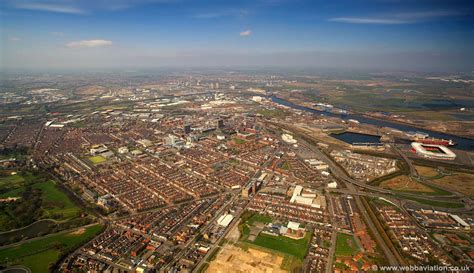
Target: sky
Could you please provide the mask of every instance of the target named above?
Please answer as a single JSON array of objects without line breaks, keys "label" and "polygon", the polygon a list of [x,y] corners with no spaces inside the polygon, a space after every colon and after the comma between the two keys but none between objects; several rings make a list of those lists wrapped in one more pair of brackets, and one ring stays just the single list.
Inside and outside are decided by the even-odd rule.
[{"label": "sky", "polygon": [[300,67],[411,71],[474,71],[474,2],[453,0],[326,0],[257,0],[247,1],[149,0],[1,0],[0,5],[0,69],[83,69],[112,68],[117,69],[168,67]]}]

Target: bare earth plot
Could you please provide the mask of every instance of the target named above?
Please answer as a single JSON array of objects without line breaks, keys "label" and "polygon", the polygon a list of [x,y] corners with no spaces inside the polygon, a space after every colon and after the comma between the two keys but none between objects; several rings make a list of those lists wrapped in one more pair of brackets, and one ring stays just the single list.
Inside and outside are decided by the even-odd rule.
[{"label": "bare earth plot", "polygon": [[434,183],[464,194],[468,196],[474,196],[474,174],[467,173],[457,172],[450,174],[452,172],[444,173],[440,173],[434,168],[422,166],[416,166],[417,172],[422,176],[430,178],[429,180]]},{"label": "bare earth plot", "polygon": [[264,272],[271,273],[269,272],[280,273],[287,272],[280,268],[284,259],[283,256],[266,252],[249,247],[247,251],[233,245],[227,243],[222,249],[217,256],[214,261],[211,262],[206,272],[213,273],[240,272]]},{"label": "bare earth plot", "polygon": [[421,192],[426,193],[430,193],[434,192],[433,189],[422,184],[417,182],[405,175],[401,175],[399,176],[398,176],[382,182],[380,185],[383,188],[395,190],[400,191]]},{"label": "bare earth plot", "polygon": [[235,243],[238,242],[238,241],[240,237],[240,233],[238,227],[238,225],[235,225],[230,231],[227,236],[226,239],[228,239],[230,241]]},{"label": "bare earth plot", "polygon": [[418,174],[424,177],[433,177],[438,175],[438,171],[434,168],[424,166],[416,165],[415,167]]},{"label": "bare earth plot", "polygon": [[474,174],[464,173],[453,173],[452,175],[448,175],[438,179],[432,179],[431,181],[436,184],[456,191],[464,194],[468,196],[474,196]]},{"label": "bare earth plot", "polygon": [[106,91],[106,88],[101,86],[95,85],[91,85],[93,86],[88,86],[77,88],[75,91],[76,94],[81,95],[99,95]]}]

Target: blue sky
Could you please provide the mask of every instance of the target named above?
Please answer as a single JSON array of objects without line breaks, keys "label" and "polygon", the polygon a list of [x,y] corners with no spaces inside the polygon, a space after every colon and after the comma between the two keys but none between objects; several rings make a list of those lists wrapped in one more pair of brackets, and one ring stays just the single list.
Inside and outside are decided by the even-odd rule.
[{"label": "blue sky", "polygon": [[341,1],[269,0],[237,1],[155,0],[3,0],[1,4],[1,66],[7,68],[144,68],[168,66],[309,66],[313,67],[440,71],[461,70],[473,70],[474,32],[474,5],[470,1],[404,0]]}]

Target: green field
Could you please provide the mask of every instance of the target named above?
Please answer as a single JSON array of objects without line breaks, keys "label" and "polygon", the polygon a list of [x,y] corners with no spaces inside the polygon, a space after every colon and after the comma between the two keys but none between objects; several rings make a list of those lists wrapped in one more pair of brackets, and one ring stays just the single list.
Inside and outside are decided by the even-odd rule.
[{"label": "green field", "polygon": [[256,222],[259,222],[267,224],[272,222],[272,218],[270,216],[264,215],[259,214],[248,211],[247,211],[243,213],[241,217],[242,222],[248,225],[252,225]]},{"label": "green field", "polygon": [[20,188],[14,188],[16,189],[9,190],[5,192],[0,194],[0,198],[17,197],[19,197],[21,195],[22,189]]},{"label": "green field", "polygon": [[97,224],[93,226],[88,227],[84,230],[80,228],[75,231],[68,233],[56,235],[23,243],[17,246],[0,250],[0,264],[6,265],[8,261],[8,266],[17,265],[23,265],[31,269],[35,273],[45,273],[50,271],[50,266],[59,260],[62,255],[75,249],[91,239],[103,229],[102,225]]},{"label": "green field", "polygon": [[291,255],[300,259],[303,260],[306,254],[311,237],[311,233],[307,232],[304,238],[297,240],[284,236],[274,236],[266,234],[260,233],[257,237],[254,242],[251,243],[262,247],[280,252]]},{"label": "green field", "polygon": [[272,222],[272,218],[268,216],[259,214],[253,212],[247,211],[245,211],[241,216],[241,222],[239,225],[239,230],[241,235],[241,239],[245,241],[250,233],[250,229],[249,227],[254,225],[257,221],[258,222],[266,224]]},{"label": "green field", "polygon": [[416,178],[412,178],[416,181],[432,189],[433,191],[433,193],[428,193],[430,194],[424,193],[421,194],[430,195],[450,195],[451,193],[438,187],[431,185],[423,183],[422,181]]},{"label": "green field", "polygon": [[13,190],[18,188],[19,187],[20,187],[26,183],[31,183],[37,181],[38,179],[36,176],[29,172],[19,172],[15,174],[11,175],[10,172],[2,172],[0,178],[0,189],[1,193],[7,197],[9,196],[5,194],[9,190]]},{"label": "green field", "polygon": [[259,233],[253,242],[248,240],[248,237],[250,233],[250,229],[257,223],[267,224],[272,222],[273,219],[269,216],[247,211],[241,215],[241,224],[238,226],[241,233],[241,241],[252,246],[256,246],[264,248],[268,250],[273,250],[283,254],[289,255],[300,260],[303,260],[306,254],[312,234],[308,231],[304,238],[297,240],[284,236],[274,236],[262,233]]},{"label": "green field", "polygon": [[94,165],[102,163],[106,161],[107,161],[106,158],[103,157],[99,155],[95,156],[93,156],[88,158]]},{"label": "green field", "polygon": [[[14,158],[18,160],[22,160],[26,159],[26,155],[28,154],[28,148],[24,147],[17,147],[13,148],[3,148],[0,152],[0,160]],[[8,130],[11,128],[8,126],[4,126],[0,124],[0,130]]]},{"label": "green field", "polygon": [[246,140],[238,138],[235,138],[233,139],[236,144],[241,144],[239,145],[246,143]]},{"label": "green field", "polygon": [[80,213],[80,208],[75,205],[68,197],[64,192],[60,191],[52,181],[37,183],[32,187],[40,189],[42,193],[43,204],[43,217],[48,218],[54,215],[62,215],[61,219],[68,219],[76,217]]},{"label": "green field", "polygon": [[21,172],[13,175],[3,172],[0,178],[0,198],[15,197],[20,198],[14,202],[4,203],[0,207],[0,231],[6,231],[23,227],[41,219],[69,220],[78,216],[81,209],[72,202],[67,195],[56,186],[54,182],[43,175],[39,173],[35,174],[31,172]]},{"label": "green field", "polygon": [[357,253],[359,249],[353,236],[342,233],[338,233],[337,236],[336,240],[336,244],[335,255],[338,256],[346,257],[351,256]]},{"label": "green field", "polygon": [[0,177],[0,188],[7,187],[9,187],[21,184],[25,181],[22,176],[18,174],[13,174],[15,175],[3,176],[5,177]]},{"label": "green field", "polygon": [[262,109],[256,112],[264,117],[272,118],[277,117],[282,117],[286,115],[286,112],[278,109],[271,110],[269,109]]},{"label": "green field", "polygon": [[287,161],[283,162],[283,164],[281,165],[281,169],[286,170],[290,170],[290,166],[288,162],[289,161]]},{"label": "green field", "polygon": [[5,172],[0,178],[0,188],[1,192],[0,194],[0,198],[15,197],[19,197],[21,192],[21,187],[25,182],[25,180],[22,175],[17,174],[11,175],[10,175]]},{"label": "green field", "polygon": [[417,203],[428,205],[437,207],[450,208],[462,208],[464,205],[462,203],[452,202],[441,201],[435,200],[431,200],[419,198],[403,195],[397,195],[398,197],[414,201],[419,202]]},{"label": "green field", "polygon": [[450,195],[451,193],[440,188],[429,184],[415,177],[408,176],[404,175],[400,175],[383,181],[378,185],[383,188],[390,189],[397,192],[402,193],[410,193],[424,195],[429,196],[433,196],[438,195],[436,196]]}]

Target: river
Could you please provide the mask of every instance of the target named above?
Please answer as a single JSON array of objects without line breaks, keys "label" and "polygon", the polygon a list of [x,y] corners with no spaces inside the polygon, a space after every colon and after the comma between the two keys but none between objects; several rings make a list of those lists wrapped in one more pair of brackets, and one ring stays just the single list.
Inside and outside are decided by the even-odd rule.
[{"label": "river", "polygon": [[405,132],[412,131],[417,131],[427,133],[431,137],[450,140],[450,139],[456,143],[455,148],[460,150],[473,151],[474,149],[474,139],[471,139],[457,136],[433,131],[419,128],[409,125],[366,117],[358,114],[338,114],[330,112],[322,111],[299,105],[277,97],[271,95],[270,99],[274,102],[291,108],[323,115],[340,118],[344,120],[353,119],[358,121],[361,123],[369,124],[381,127],[388,127],[400,130]]}]

